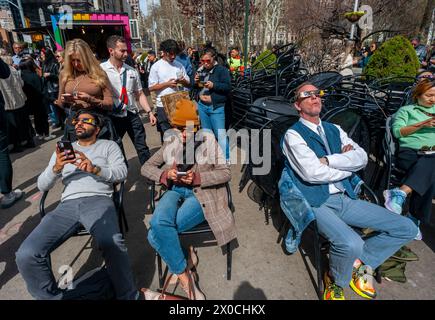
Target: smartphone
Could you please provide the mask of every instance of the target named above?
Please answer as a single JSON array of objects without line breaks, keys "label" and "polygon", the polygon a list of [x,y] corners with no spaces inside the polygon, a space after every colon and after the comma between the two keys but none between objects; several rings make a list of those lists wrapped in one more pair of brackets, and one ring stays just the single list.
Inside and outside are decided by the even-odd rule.
[{"label": "smartphone", "polygon": [[76,158],[74,150],[70,141],[64,140],[63,141],[59,141],[57,142],[57,146],[61,152],[65,153],[65,155],[68,155],[68,159],[70,159],[71,160]]},{"label": "smartphone", "polygon": [[60,96],[64,97],[65,101],[72,101],[74,96],[71,94],[69,93],[65,93]]},{"label": "smartphone", "polygon": [[177,171],[177,177],[182,177],[187,175],[187,172],[179,171]]}]

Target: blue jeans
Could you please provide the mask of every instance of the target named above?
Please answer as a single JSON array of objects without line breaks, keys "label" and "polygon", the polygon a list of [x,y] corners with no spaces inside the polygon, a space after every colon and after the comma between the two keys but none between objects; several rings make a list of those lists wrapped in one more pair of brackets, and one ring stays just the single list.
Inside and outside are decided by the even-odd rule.
[{"label": "blue jeans", "polygon": [[[354,261],[358,258],[365,264],[375,269],[406,243],[410,242],[417,234],[418,228],[411,220],[403,216],[395,214],[384,208],[366,201],[352,199],[342,194],[336,194],[330,196],[326,202],[318,208],[313,208],[317,221],[319,232],[331,242],[330,253],[330,270],[336,284],[342,287],[348,286],[351,280]],[[378,232],[375,236],[370,237],[364,241],[350,226],[361,228],[369,228]]]},{"label": "blue jeans", "polygon": [[138,290],[136,289],[124,240],[119,230],[118,219],[112,198],[101,196],[82,198],[63,201],[51,212],[44,216],[41,222],[22,243],[16,254],[16,261],[18,269],[25,281],[29,292],[35,299],[62,299],[62,290],[58,288],[48,259],[50,254],[77,231],[81,224],[88,230],[95,240],[98,246],[103,252],[108,272],[114,286],[117,299],[124,300],[138,299]]},{"label": "blue jeans", "polygon": [[206,105],[199,101],[198,104],[198,111],[202,128],[212,130],[227,160],[230,158],[229,151],[228,136],[227,138],[225,127],[225,109],[224,105],[219,105],[215,106],[211,105]]},{"label": "blue jeans", "polygon": [[205,220],[202,208],[195,196],[191,188],[175,186],[170,190],[166,191],[158,203],[152,217],[148,234],[148,240],[151,245],[159,254],[168,266],[170,272],[176,274],[180,274],[184,272],[187,266],[187,262],[179,238],[178,233],[191,229]]},{"label": "blue jeans", "polygon": [[50,113],[48,115],[54,125],[59,125],[60,123],[57,115],[56,108],[53,104],[49,103]]}]

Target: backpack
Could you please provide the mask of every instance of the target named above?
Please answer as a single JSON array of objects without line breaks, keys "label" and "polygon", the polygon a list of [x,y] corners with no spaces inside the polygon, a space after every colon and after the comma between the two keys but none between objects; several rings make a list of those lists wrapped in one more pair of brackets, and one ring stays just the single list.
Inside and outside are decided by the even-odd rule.
[{"label": "backpack", "polygon": [[112,283],[107,271],[106,267],[100,267],[102,268],[97,268],[90,271],[85,274],[77,279],[73,280],[72,289],[69,289],[63,292],[62,300],[112,300],[116,299],[115,291]]}]

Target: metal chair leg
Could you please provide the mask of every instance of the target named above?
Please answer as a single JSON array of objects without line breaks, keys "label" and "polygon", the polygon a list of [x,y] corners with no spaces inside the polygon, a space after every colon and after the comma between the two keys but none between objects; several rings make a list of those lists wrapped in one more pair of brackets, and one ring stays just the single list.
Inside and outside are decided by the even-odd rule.
[{"label": "metal chair leg", "polygon": [[158,267],[158,272],[159,284],[160,288],[163,288],[164,282],[163,275],[162,264],[162,260],[157,251],[156,254],[156,255]]},{"label": "metal chair leg", "polygon": [[231,242],[230,242],[226,244],[227,252],[227,280],[231,280],[232,257],[232,253]]},{"label": "metal chair leg", "polygon": [[315,262],[315,266],[317,273],[317,291],[319,299],[322,299],[323,295],[323,290],[324,290],[323,286],[322,275],[321,254],[321,244],[316,221],[313,221],[314,227],[314,240]]},{"label": "metal chair leg", "polygon": [[287,228],[287,227],[289,224],[290,223],[288,219],[285,219],[281,225],[278,231],[279,231],[279,235],[277,240],[277,244],[279,244],[282,238],[283,240],[285,232],[285,231]]}]

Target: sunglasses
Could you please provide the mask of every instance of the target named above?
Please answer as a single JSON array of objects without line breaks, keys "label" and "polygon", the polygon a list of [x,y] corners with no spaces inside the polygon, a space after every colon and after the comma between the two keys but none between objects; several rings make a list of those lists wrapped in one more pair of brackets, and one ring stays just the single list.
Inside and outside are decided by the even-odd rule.
[{"label": "sunglasses", "polygon": [[203,63],[210,63],[211,61],[211,59],[201,59],[200,61]]},{"label": "sunglasses", "polygon": [[96,122],[95,119],[89,118],[76,118],[74,119],[73,119],[71,123],[75,126],[76,125],[80,122],[94,126],[96,126]]},{"label": "sunglasses", "polygon": [[435,145],[433,146],[422,146],[420,149],[420,151],[435,151]]},{"label": "sunglasses", "polygon": [[417,77],[419,78],[417,79],[433,79],[435,78],[434,75],[422,75]]},{"label": "sunglasses", "polygon": [[323,97],[325,95],[325,91],[323,90],[314,90],[310,91],[304,91],[299,93],[299,98],[302,99],[310,97],[314,95],[317,97]]}]

